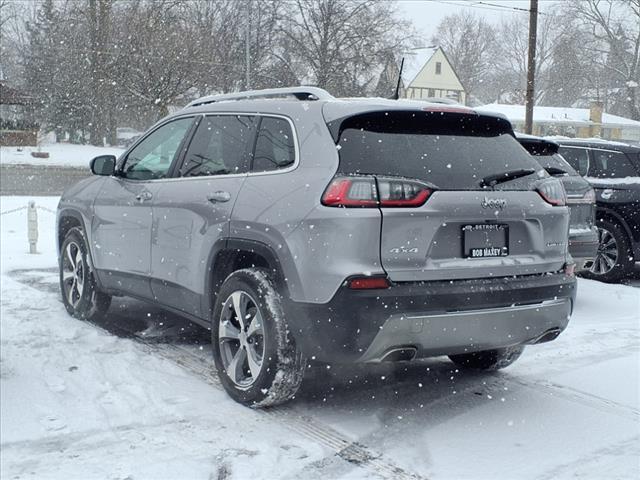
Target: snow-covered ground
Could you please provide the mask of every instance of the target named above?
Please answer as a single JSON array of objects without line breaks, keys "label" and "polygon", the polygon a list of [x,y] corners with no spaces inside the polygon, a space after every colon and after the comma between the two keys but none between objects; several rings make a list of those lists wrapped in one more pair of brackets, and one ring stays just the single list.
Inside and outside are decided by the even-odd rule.
[{"label": "snow-covered ground", "polygon": [[[88,168],[90,160],[96,156],[110,154],[118,156],[125,150],[120,148],[102,147],[97,147],[89,145],[80,145],[61,143],[53,143],[49,144],[45,144],[39,147],[12,147],[0,146],[0,164],[54,165],[56,166],[79,167],[83,167]],[[31,155],[32,152],[45,152],[49,153],[49,158],[36,158]]]},{"label": "snow-covered ground", "polygon": [[[223,393],[209,367],[206,331],[155,307],[127,299],[115,299],[108,318],[98,326],[69,318],[58,298],[53,214],[41,209],[39,255],[28,255],[25,210],[1,215],[0,426],[0,478],[113,479],[319,478],[538,479],[575,478],[631,479],[640,477],[640,288],[580,280],[577,306],[568,329],[554,342],[529,348],[511,368],[492,374],[464,373],[443,358],[401,365],[360,366],[310,370],[309,380],[293,403],[264,412],[237,406]],[[25,205],[26,197],[0,197],[0,213]],[[38,197],[38,204],[54,210],[57,199]]]}]

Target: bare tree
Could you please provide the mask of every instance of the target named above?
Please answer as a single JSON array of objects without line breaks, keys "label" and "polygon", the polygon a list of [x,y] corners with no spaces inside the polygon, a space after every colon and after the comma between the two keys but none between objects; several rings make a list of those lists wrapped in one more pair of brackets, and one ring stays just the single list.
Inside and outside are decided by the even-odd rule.
[{"label": "bare tree", "polygon": [[640,119],[640,0],[572,0],[566,7],[570,18],[574,18],[582,29],[590,34],[593,41],[585,44],[592,58],[603,71],[603,77],[607,84],[604,90],[605,97],[612,95],[612,99],[604,98],[615,109],[616,103],[621,105],[620,110],[636,120]]},{"label": "bare tree", "polygon": [[[505,98],[514,103],[524,104],[526,86],[528,39],[528,20],[526,16],[522,15],[513,17],[501,23],[498,34],[500,39],[496,57],[495,73],[492,80],[497,82],[501,89],[498,95],[499,98]],[[554,47],[562,36],[563,32],[563,24],[560,19],[549,12],[539,18],[536,51],[536,85],[535,104],[541,103],[549,87],[549,70],[553,57]]]},{"label": "bare tree", "polygon": [[390,53],[399,52],[404,49],[413,37],[413,31],[408,23],[398,19],[395,10],[395,5],[389,2],[379,2],[368,0],[294,0],[288,3],[292,8],[292,12],[284,23],[282,32],[288,41],[293,54],[304,68],[297,76],[303,81],[315,84],[338,95],[361,95],[374,89],[380,72],[379,68]]},{"label": "bare tree", "polygon": [[465,89],[468,96],[474,95],[488,101],[485,85],[493,70],[496,53],[496,33],[494,27],[480,16],[466,11],[462,11],[445,17],[440,23],[434,36],[432,42],[442,47],[456,72]]}]

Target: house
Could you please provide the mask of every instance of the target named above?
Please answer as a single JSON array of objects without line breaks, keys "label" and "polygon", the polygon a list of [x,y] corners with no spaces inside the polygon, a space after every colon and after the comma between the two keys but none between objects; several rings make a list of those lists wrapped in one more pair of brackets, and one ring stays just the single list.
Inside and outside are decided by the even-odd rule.
[{"label": "house", "polygon": [[454,69],[442,48],[437,46],[430,47],[413,49],[404,55],[405,60],[402,75],[402,97],[410,99],[446,98],[464,104],[468,99],[464,88]]},{"label": "house", "polygon": [[18,90],[7,85],[4,81],[0,80],[0,145],[7,146],[33,146],[37,144],[37,137],[38,127],[30,117],[32,98]]},{"label": "house", "polygon": [[[578,138],[589,138],[596,137],[608,140],[628,141],[633,143],[640,142],[640,121],[605,113],[601,102],[592,102],[590,108],[572,108],[535,106],[533,114],[533,134],[541,136],[550,135],[559,135]],[[500,113],[507,116],[516,131],[524,131],[525,117],[525,105],[509,105],[494,103],[474,108],[478,111]]]}]

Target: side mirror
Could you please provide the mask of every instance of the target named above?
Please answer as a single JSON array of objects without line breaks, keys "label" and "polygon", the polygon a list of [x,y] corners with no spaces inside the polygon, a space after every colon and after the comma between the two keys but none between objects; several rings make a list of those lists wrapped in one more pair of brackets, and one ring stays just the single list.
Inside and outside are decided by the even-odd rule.
[{"label": "side mirror", "polygon": [[113,175],[115,171],[116,161],[116,157],[112,155],[102,155],[96,157],[91,160],[90,165],[91,172],[96,175],[108,176]]}]

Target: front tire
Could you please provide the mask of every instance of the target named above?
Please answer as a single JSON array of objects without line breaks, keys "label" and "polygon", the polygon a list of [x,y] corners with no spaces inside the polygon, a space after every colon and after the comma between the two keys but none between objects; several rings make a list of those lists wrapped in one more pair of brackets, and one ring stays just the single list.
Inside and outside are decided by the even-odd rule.
[{"label": "front tire", "polygon": [[85,239],[82,229],[75,227],[68,231],[62,244],[59,259],[59,276],[63,303],[68,313],[76,318],[91,320],[97,318],[105,313],[110,305],[111,297],[99,290],[88,260],[88,253]]},{"label": "front tire", "polygon": [[293,398],[301,384],[306,362],[289,331],[281,302],[281,298],[267,272],[261,269],[249,268],[236,271],[225,280],[217,296],[212,318],[212,343],[214,360],[222,385],[230,396],[239,403],[256,407],[263,407],[281,404]]},{"label": "front tire", "polygon": [[487,370],[492,371],[504,368],[515,362],[521,355],[524,350],[524,346],[516,346],[498,349],[455,355],[450,355],[449,358],[458,366],[465,369]]}]

